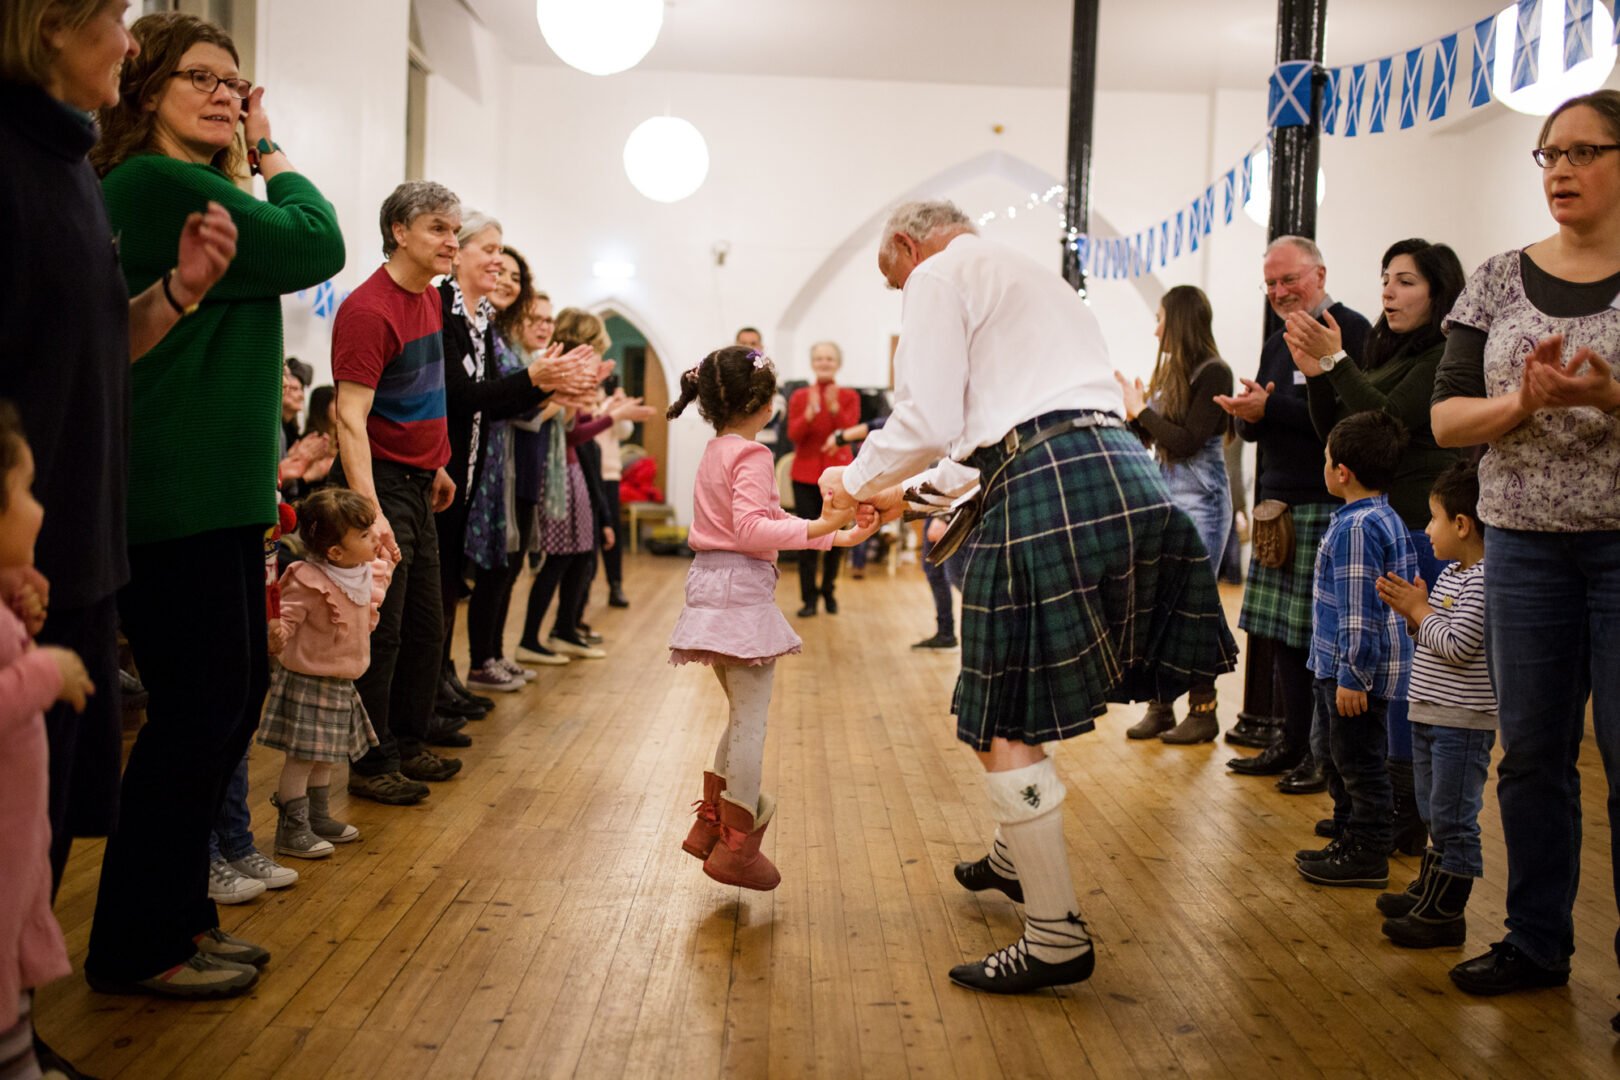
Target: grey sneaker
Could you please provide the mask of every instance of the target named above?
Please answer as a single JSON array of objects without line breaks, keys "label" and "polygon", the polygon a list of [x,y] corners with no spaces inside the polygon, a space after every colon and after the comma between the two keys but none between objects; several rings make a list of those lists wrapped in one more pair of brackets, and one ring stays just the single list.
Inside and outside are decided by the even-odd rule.
[{"label": "grey sneaker", "polygon": [[200,951],[183,963],[150,978],[139,980],[106,979],[87,970],[85,979],[96,992],[112,994],[142,994],[179,999],[206,999],[238,996],[252,987],[259,977],[256,967],[225,960]]},{"label": "grey sneaker", "polygon": [[265,883],[243,874],[230,863],[222,859],[210,861],[208,895],[215,903],[234,904],[246,902],[260,896],[266,889]]},{"label": "grey sneaker", "polygon": [[262,947],[237,938],[216,927],[194,937],[198,950],[214,958],[255,967],[262,967],[270,961],[270,953]]},{"label": "grey sneaker", "polygon": [[262,883],[266,889],[275,889],[284,888],[296,883],[299,877],[298,872],[290,868],[281,865],[255,849],[240,859],[232,860],[228,865],[239,874]]},{"label": "grey sneaker", "polygon": [[276,853],[311,859],[328,857],[335,851],[331,843],[315,835],[310,829],[308,796],[288,800],[284,803],[273,793],[270,801],[280,811],[275,843]]},{"label": "grey sneaker", "polygon": [[509,675],[527,682],[531,682],[538,678],[537,673],[533,672],[509,659],[502,657],[493,661],[498,665]]}]

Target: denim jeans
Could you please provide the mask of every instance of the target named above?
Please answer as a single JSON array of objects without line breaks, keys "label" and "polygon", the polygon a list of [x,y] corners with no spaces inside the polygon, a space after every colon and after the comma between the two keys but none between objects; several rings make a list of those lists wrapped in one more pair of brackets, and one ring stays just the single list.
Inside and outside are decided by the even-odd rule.
[{"label": "denim jeans", "polygon": [[965,548],[960,549],[941,565],[936,566],[926,560],[934,546],[934,542],[925,540],[923,570],[931,590],[936,609],[937,632],[944,637],[955,637],[955,625],[952,590],[961,588],[966,557]]},{"label": "denim jeans", "polygon": [[1573,906],[1578,888],[1582,817],[1577,759],[1584,733],[1586,700],[1592,700],[1594,734],[1607,779],[1607,804],[1613,885],[1620,896],[1620,664],[1613,651],[1620,638],[1620,531],[1538,533],[1486,528],[1487,652],[1498,702],[1503,755],[1498,772],[1498,793],[1508,857],[1507,940],[1542,967],[1562,967],[1573,951]]},{"label": "denim jeans", "polygon": [[1323,768],[1334,805],[1334,820],[1378,852],[1387,852],[1392,842],[1393,795],[1385,759],[1387,700],[1369,695],[1367,712],[1353,718],[1339,715],[1336,700],[1337,683],[1333,680],[1317,678],[1314,683],[1315,709],[1312,731],[1312,751]]},{"label": "denim jeans", "polygon": [[[1409,717],[1409,702],[1405,699],[1391,699],[1388,716],[1388,758],[1398,761],[1410,761],[1414,759],[1412,727]],[[1432,588],[1446,564],[1435,557],[1431,541],[1423,530],[1408,530],[1416,555],[1419,574],[1428,588]]]},{"label": "denim jeans", "polygon": [[1431,845],[1440,855],[1440,867],[1448,873],[1472,878],[1484,875],[1479,822],[1492,751],[1496,736],[1495,731],[1412,723],[1414,784],[1418,810],[1431,835]]},{"label": "denim jeans", "polygon": [[255,843],[251,828],[251,815],[248,805],[248,777],[249,755],[245,753],[228,780],[224,796],[209,839],[209,853],[211,862],[222,858],[228,861],[242,858],[255,851]]},{"label": "denim jeans", "polygon": [[1173,464],[1160,466],[1172,502],[1192,519],[1209,558],[1212,572],[1219,576],[1220,566],[1234,517],[1221,436],[1210,440],[1192,458]]}]

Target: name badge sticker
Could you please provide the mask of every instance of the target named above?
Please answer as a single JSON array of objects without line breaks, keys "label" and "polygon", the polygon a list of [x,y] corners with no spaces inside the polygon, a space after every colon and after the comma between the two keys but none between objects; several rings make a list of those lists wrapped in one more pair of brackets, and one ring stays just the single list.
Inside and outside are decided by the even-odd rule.
[{"label": "name badge sticker", "polygon": [[1300,386],[1306,385],[1307,379],[1304,372],[1296,368],[1294,372],[1293,383]]},{"label": "name badge sticker", "polygon": [[1620,310],[1620,294],[1617,294],[1615,298],[1611,302],[1609,306],[1613,309]]}]

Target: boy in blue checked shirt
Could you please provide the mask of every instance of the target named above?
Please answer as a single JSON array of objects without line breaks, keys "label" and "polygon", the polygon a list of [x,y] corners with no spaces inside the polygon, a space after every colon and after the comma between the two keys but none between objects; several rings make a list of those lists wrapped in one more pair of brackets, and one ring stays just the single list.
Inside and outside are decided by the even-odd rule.
[{"label": "boy in blue checked shirt", "polygon": [[1314,677],[1313,751],[1324,768],[1342,834],[1321,850],[1296,853],[1297,869],[1305,879],[1323,885],[1386,888],[1392,836],[1393,792],[1385,764],[1387,738],[1386,717],[1389,701],[1406,697],[1413,650],[1403,617],[1380,600],[1377,585],[1389,573],[1409,582],[1416,576],[1416,557],[1407,528],[1385,496],[1409,440],[1403,424],[1385,413],[1368,411],[1351,416],[1334,427],[1326,443],[1324,478],[1328,490],[1347,504],[1335,512],[1316,554],[1311,667]]}]

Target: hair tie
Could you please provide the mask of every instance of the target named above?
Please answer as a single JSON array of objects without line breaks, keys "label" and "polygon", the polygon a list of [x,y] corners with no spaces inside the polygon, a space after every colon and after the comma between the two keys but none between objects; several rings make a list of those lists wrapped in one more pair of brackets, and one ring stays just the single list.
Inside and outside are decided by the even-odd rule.
[{"label": "hair tie", "polygon": [[752,362],[755,371],[773,367],[773,362],[765,354],[758,350],[749,350],[748,357]]}]

